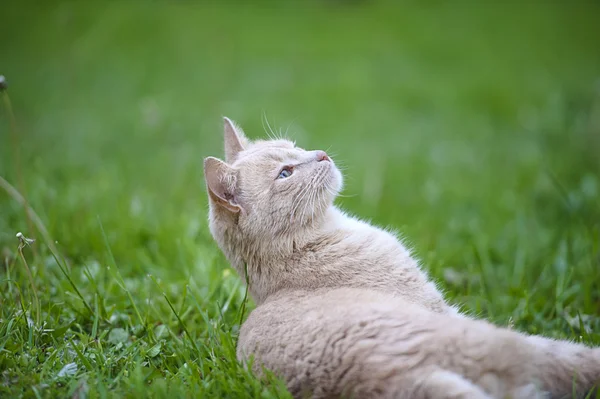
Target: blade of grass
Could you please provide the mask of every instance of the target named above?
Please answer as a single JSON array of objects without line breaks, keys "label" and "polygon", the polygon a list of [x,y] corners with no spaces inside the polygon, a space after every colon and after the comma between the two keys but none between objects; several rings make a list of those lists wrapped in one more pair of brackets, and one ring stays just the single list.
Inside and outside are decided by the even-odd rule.
[{"label": "blade of grass", "polygon": [[75,351],[77,355],[77,356],[84,365],[88,371],[92,371],[95,369],[94,368],[87,358],[85,357],[81,351],[74,342],[72,338],[70,338],[69,341],[71,345],[71,346]]},{"label": "blade of grass", "polygon": [[97,292],[94,296],[94,300],[95,308],[94,318],[91,336],[92,339],[95,339],[97,335],[98,328],[99,322],[99,309],[98,300],[98,296]]},{"label": "blade of grass", "polygon": [[166,294],[152,275],[147,275],[155,284],[161,292],[167,303],[176,317],[179,322],[181,327],[184,331],[197,354],[200,356],[201,354],[194,340],[188,330],[185,324],[173,306],[171,302]]},{"label": "blade of grass", "polygon": [[91,315],[95,315],[94,311],[92,309],[83,296],[73,281],[70,276],[63,267],[57,256],[54,252],[52,248],[49,248],[53,258],[61,271],[77,295]]},{"label": "blade of grass", "polygon": [[140,312],[133,298],[129,289],[127,288],[118,268],[111,248],[106,234],[101,221],[99,215],[97,218],[102,234],[106,248],[110,257],[111,265],[117,273],[111,273],[119,286],[124,290],[127,296],[133,307],[137,317],[142,327],[145,331],[150,337],[152,342],[155,343],[156,339],[154,336],[153,330],[147,326],[147,324],[142,317]]},{"label": "blade of grass", "polygon": [[244,295],[240,312],[240,316],[238,324],[241,326],[246,308],[247,299],[250,282],[248,272],[248,267],[246,262],[244,270],[246,285]]}]

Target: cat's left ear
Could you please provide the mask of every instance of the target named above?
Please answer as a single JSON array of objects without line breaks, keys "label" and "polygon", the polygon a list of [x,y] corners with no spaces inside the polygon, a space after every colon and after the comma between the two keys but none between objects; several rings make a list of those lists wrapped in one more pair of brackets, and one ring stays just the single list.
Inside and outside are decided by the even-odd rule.
[{"label": "cat's left ear", "polygon": [[236,171],[223,161],[213,157],[207,157],[204,161],[204,174],[208,192],[211,202],[233,213],[239,213],[242,209],[238,202],[237,187],[237,175]]},{"label": "cat's left ear", "polygon": [[235,123],[228,118],[224,116],[224,135],[225,157],[225,161],[230,164],[234,162],[239,152],[243,151],[248,145],[248,141],[243,132],[242,129],[235,125]]}]

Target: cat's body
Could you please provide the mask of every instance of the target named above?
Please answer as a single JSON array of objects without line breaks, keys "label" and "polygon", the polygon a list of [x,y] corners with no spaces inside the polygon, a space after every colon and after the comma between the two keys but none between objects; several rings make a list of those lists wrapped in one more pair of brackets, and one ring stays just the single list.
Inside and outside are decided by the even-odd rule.
[{"label": "cat's body", "polygon": [[[363,397],[480,397],[502,397],[505,393],[528,398],[537,382],[540,389],[556,394],[572,392],[569,382],[576,375],[577,386],[582,393],[600,380],[600,351],[563,342],[551,344],[549,340],[526,336],[462,317],[450,306],[395,235],[343,214],[332,203],[342,184],[341,175],[329,157],[322,151],[305,151],[284,140],[251,142],[226,118],[225,123],[225,162],[212,158],[205,159],[205,173],[210,201],[210,226],[213,236],[230,262],[243,277],[247,273],[250,292],[258,306],[241,329],[238,351],[241,361],[254,353],[258,365],[265,365],[283,377],[295,396],[335,397],[341,394]],[[556,354],[546,353],[548,345],[556,347]],[[586,370],[576,369],[581,364]]]},{"label": "cat's body", "polygon": [[287,382],[288,389],[296,397],[330,398],[338,397],[375,398],[462,398],[466,399],[501,398],[521,399],[551,397],[559,398],[574,392],[573,385],[580,394],[590,389],[600,376],[600,350],[570,343],[525,335],[506,329],[500,329],[486,322],[428,312],[392,296],[369,290],[341,288],[333,290],[299,291],[275,294],[250,314],[241,331],[238,346],[239,359],[256,358],[255,371],[259,373],[262,366],[272,369]]}]

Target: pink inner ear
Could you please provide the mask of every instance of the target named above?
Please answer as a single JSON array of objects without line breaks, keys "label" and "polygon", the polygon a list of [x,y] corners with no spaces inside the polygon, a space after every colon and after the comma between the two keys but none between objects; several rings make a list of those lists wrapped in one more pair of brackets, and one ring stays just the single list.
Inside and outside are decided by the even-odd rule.
[{"label": "pink inner ear", "polygon": [[239,212],[241,209],[239,205],[235,203],[234,196],[231,191],[234,187],[227,187],[226,181],[231,180],[226,178],[235,172],[231,167],[221,160],[211,157],[205,159],[204,164],[204,170],[205,178],[210,197],[216,204],[232,212]]}]

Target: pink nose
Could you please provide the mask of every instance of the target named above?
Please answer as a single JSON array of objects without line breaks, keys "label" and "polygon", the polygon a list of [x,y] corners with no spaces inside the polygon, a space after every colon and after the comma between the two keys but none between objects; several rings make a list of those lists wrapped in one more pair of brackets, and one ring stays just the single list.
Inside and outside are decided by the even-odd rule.
[{"label": "pink nose", "polygon": [[330,159],[326,152],[321,150],[317,150],[319,151],[316,151],[316,157],[317,161],[330,161]]}]

